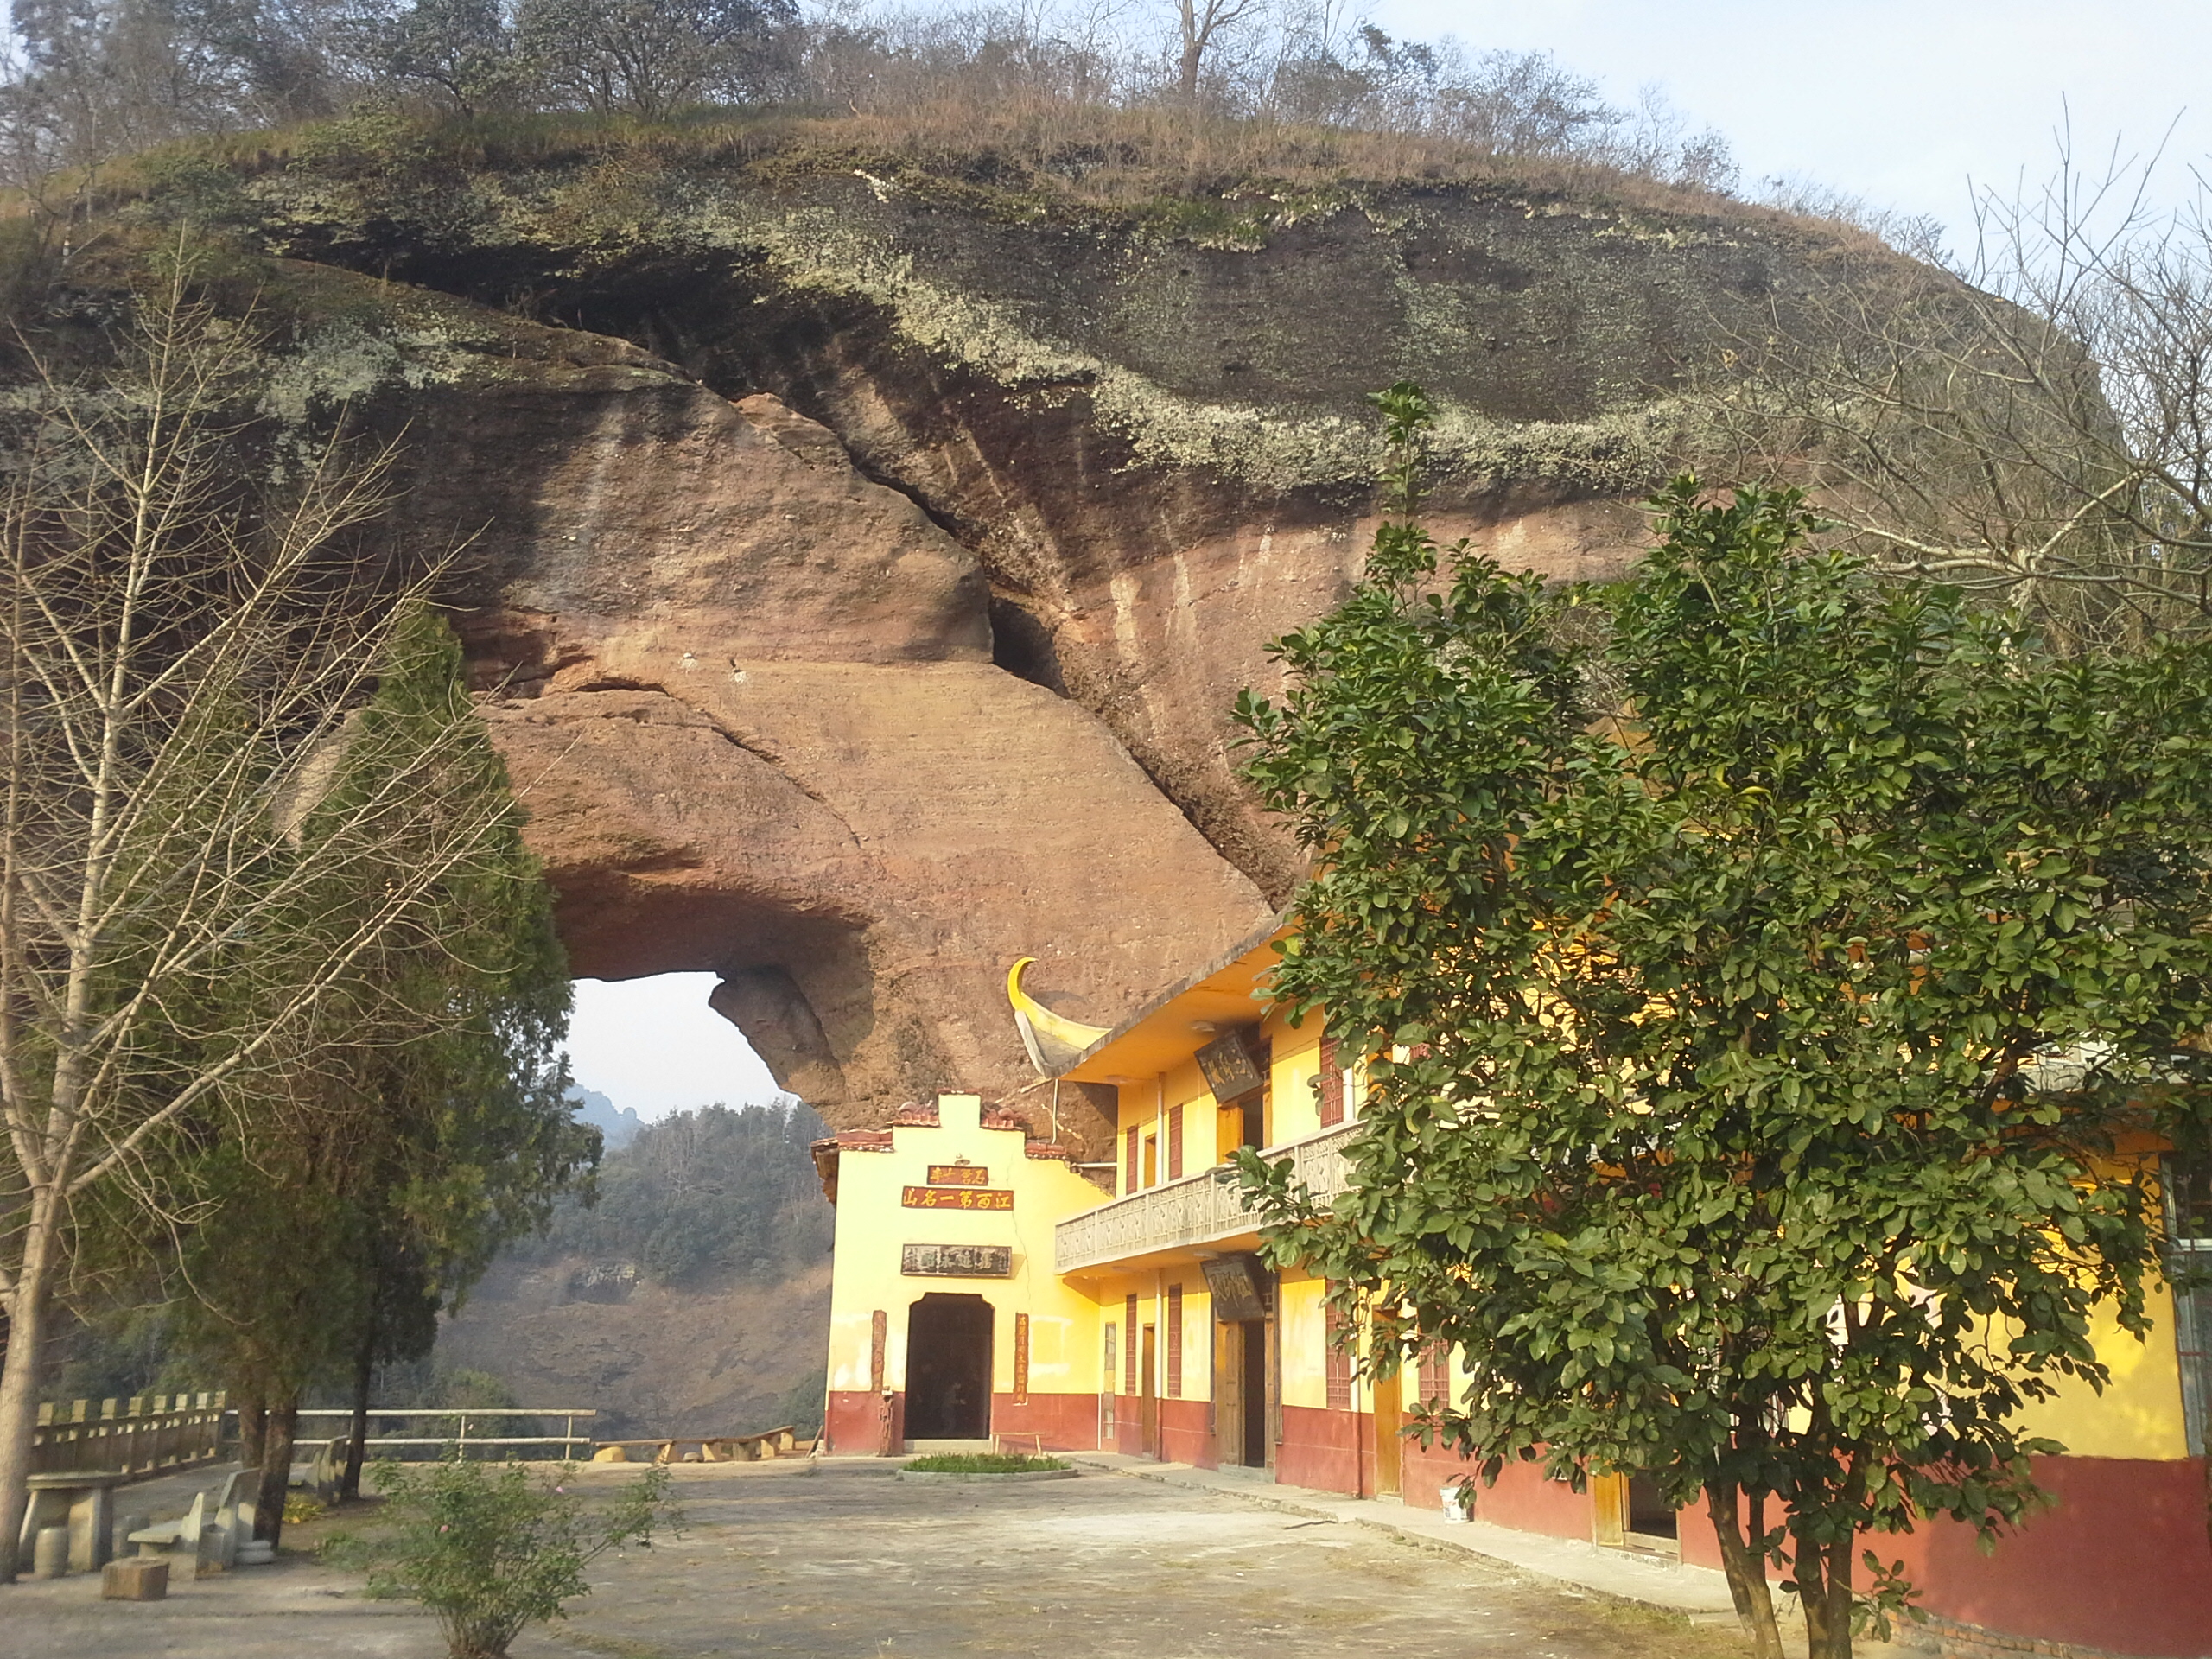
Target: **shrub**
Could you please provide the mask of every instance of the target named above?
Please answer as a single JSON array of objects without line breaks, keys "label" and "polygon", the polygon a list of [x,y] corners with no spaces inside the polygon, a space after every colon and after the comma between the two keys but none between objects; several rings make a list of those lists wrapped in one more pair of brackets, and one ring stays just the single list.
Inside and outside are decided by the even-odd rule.
[{"label": "shrub", "polygon": [[903,1465],[906,1470],[917,1472],[957,1474],[1007,1474],[1064,1470],[1070,1466],[1065,1460],[1055,1458],[996,1453],[944,1453],[921,1456]]},{"label": "shrub", "polygon": [[589,1592],[582,1569],[604,1551],[632,1543],[649,1548],[654,1530],[678,1531],[682,1517],[668,1495],[669,1471],[655,1467],[619,1494],[612,1506],[590,1516],[575,1486],[575,1465],[537,1477],[518,1462],[499,1465],[455,1460],[412,1465],[380,1461],[374,1478],[392,1525],[355,1548],[372,1565],[368,1593],[380,1599],[412,1599],[434,1611],[454,1659],[499,1659],[526,1624],[564,1617],[563,1603]]}]

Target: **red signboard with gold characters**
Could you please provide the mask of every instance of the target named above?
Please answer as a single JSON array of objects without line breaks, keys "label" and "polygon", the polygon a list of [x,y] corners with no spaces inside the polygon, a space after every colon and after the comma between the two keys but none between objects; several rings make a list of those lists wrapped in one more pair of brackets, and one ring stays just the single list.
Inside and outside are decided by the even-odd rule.
[{"label": "red signboard with gold characters", "polygon": [[958,1210],[1010,1211],[1014,1206],[1013,1191],[969,1187],[955,1188],[906,1185],[901,1191],[903,1207],[931,1210]]}]

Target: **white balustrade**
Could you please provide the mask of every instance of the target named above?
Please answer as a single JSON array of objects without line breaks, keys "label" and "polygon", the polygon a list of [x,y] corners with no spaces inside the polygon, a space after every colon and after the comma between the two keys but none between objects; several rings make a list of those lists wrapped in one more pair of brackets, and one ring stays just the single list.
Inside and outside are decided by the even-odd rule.
[{"label": "white balustrade", "polygon": [[[1166,1249],[1202,1245],[1254,1230],[1256,1217],[1244,1206],[1242,1187],[1224,1165],[1107,1203],[1063,1221],[1056,1227],[1055,1261],[1057,1272],[1070,1273]],[[1348,1185],[1349,1167],[1342,1150],[1358,1127],[1355,1121],[1260,1153],[1271,1164],[1287,1155],[1293,1164],[1294,1183],[1304,1183],[1320,1198],[1332,1198]]]}]

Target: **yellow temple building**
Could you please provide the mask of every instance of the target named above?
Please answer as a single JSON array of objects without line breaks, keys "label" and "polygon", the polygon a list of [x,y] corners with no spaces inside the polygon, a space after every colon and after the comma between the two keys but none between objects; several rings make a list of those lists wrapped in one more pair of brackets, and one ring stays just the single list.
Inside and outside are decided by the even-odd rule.
[{"label": "yellow temple building", "polygon": [[[825,1439],[830,1456],[881,1456],[973,1447],[1116,1452],[1353,1496],[1433,1506],[1467,1466],[1401,1435],[1409,1399],[1445,1397],[1465,1382],[1454,1358],[1435,1354],[1395,1379],[1370,1381],[1334,1342],[1319,1279],[1261,1262],[1257,1228],[1224,1164],[1242,1145],[1286,1159],[1319,1194],[1342,1189],[1363,1090],[1313,1019],[1293,1027],[1259,997],[1280,935],[1273,931],[1160,996],[1118,1028],[1096,1033],[1029,1004],[1022,1034],[1059,1084],[1104,1085],[1116,1103],[1113,1160],[1084,1165],[1023,1116],[957,1092],[903,1110],[885,1129],[839,1133],[814,1149],[836,1211]],[[1902,1556],[1937,1624],[1987,1649],[2196,1658],[2212,1654],[2212,1575],[2205,1462],[2208,1361],[2195,1332],[2212,1330],[2212,1294],[2174,1300],[2158,1292],[2159,1329],[2146,1344],[2113,1331],[2102,1345],[2113,1380],[2101,1395],[2076,1386],[2037,1408],[2031,1427],[2068,1446],[2035,1470],[2056,1505],[1985,1554],[1967,1529],[1945,1522],[1869,1541],[1886,1560]],[[1697,1510],[1675,1513],[1624,1478],[1593,1478],[1582,1492],[1524,1464],[1477,1492],[1476,1517],[1497,1525],[1719,1567],[1711,1527]]]}]

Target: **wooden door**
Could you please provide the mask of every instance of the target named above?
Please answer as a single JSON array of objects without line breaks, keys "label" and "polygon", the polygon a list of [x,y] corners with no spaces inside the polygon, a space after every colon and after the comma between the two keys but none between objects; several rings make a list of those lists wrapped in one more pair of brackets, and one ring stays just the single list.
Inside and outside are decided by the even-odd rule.
[{"label": "wooden door", "polygon": [[1374,1491],[1376,1496],[1395,1496],[1401,1492],[1402,1421],[1402,1379],[1395,1375],[1388,1378],[1377,1378],[1373,1386]]},{"label": "wooden door", "polygon": [[1156,1381],[1156,1326],[1147,1323],[1142,1326],[1141,1359],[1141,1425],[1144,1456],[1160,1458],[1159,1415]]},{"label": "wooden door", "polygon": [[1215,1427],[1215,1452],[1218,1464],[1227,1466],[1245,1463],[1243,1352],[1243,1326],[1226,1322],[1215,1324],[1215,1357],[1212,1376]]},{"label": "wooden door", "polygon": [[1592,1477],[1588,1488],[1592,1502],[1592,1541],[1602,1547],[1623,1548],[1626,1545],[1628,1524],[1629,1484],[1626,1475]]}]

